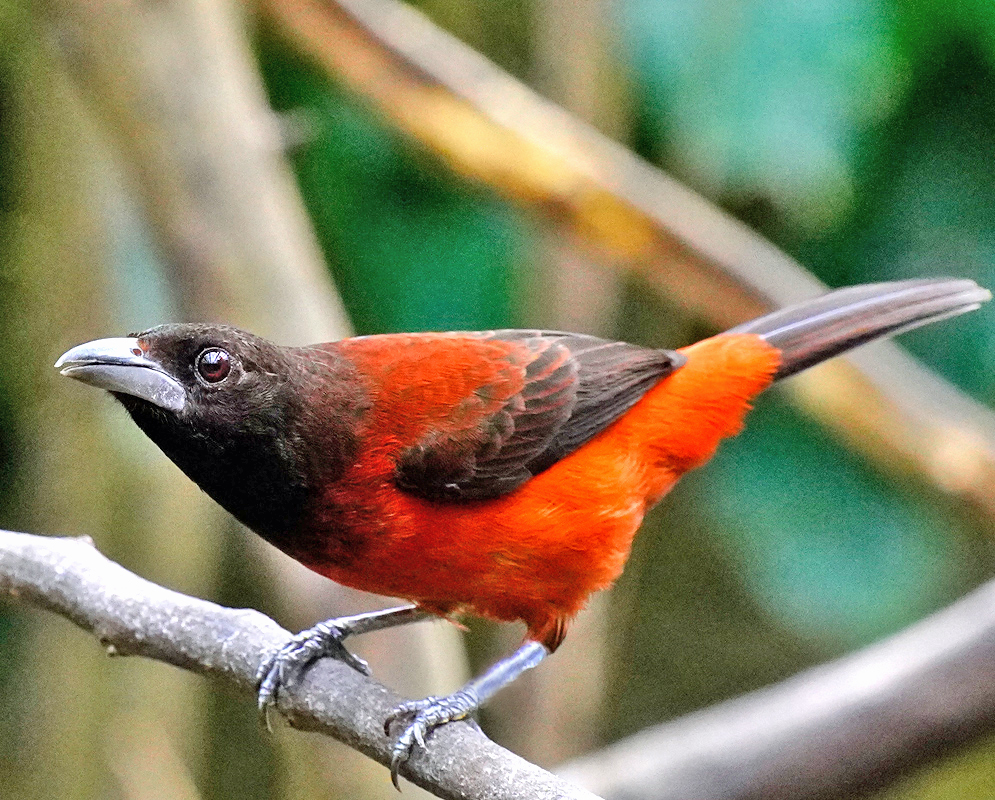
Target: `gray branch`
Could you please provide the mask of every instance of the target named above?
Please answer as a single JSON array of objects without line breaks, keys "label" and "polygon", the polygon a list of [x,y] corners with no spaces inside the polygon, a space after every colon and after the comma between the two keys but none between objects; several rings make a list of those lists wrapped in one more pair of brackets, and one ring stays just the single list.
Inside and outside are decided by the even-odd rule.
[{"label": "gray branch", "polygon": [[[256,671],[263,655],[282,644],[291,634],[263,614],[251,610],[226,608],[163,588],[139,577],[101,555],[88,539],[53,538],[0,530],[0,592],[59,613],[95,635],[111,654],[138,655],[163,661],[197,673],[216,676],[247,691],[254,692]],[[474,800],[565,798],[597,800],[592,796],[498,746],[471,725],[456,722],[434,732],[426,751],[415,753],[402,773],[415,783],[444,798],[470,798]],[[281,693],[279,707],[293,727],[326,733],[385,765],[390,761],[390,742],[381,730],[386,716],[402,699],[380,684],[331,659],[324,659],[309,669],[299,684]]]},{"label": "gray branch", "polygon": [[[881,786],[995,729],[995,580],[942,611],[883,642],[769,688],[643,732],[563,769],[564,777],[608,797],[725,800],[849,797],[856,791]],[[229,609],[165,589],[136,576],[98,553],[89,540],[52,538],[0,531],[0,592],[55,611],[96,635],[110,653],[148,656],[202,674],[215,675],[252,693],[261,656],[283,643],[290,634],[258,611]],[[595,798],[495,745],[471,725],[453,724],[434,732],[428,750],[414,754],[404,773],[414,782],[444,798]],[[298,685],[281,694],[279,707],[294,727],[326,733],[387,765],[391,744],[382,732],[382,721],[401,698],[339,662],[327,658],[313,666]]]},{"label": "gray branch", "polygon": [[642,732],[560,770],[561,775],[613,800],[807,800],[851,797],[856,793],[885,785],[995,729],[995,581],[991,581],[950,606],[890,638],[851,655],[807,671],[781,683]]}]

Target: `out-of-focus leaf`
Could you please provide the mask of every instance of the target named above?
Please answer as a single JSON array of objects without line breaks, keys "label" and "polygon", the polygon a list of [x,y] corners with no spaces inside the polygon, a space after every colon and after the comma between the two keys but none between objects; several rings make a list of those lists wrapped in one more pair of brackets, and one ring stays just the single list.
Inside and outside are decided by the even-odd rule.
[{"label": "out-of-focus leaf", "polygon": [[990,64],[995,64],[995,14],[990,0],[957,0],[951,3],[944,0],[904,0],[893,5],[899,47],[915,72],[926,72],[934,60],[950,49],[974,45],[980,47]]},{"label": "out-of-focus leaf", "polygon": [[[834,236],[807,251],[807,260],[832,280],[848,283],[942,274],[970,277],[989,287],[995,287],[995,187],[995,62],[987,63],[976,48],[954,48],[911,92],[909,106],[882,130],[877,156],[869,160],[861,177],[863,202],[851,222]],[[987,308],[954,322],[932,326],[902,338],[903,343],[939,371],[985,401],[995,398],[995,333],[995,310]]]}]

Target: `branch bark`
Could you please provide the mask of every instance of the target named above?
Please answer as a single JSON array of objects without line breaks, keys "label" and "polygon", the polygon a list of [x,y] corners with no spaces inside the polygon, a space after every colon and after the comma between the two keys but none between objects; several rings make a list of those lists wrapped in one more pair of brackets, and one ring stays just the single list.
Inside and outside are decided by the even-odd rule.
[{"label": "branch bark", "polygon": [[[0,530],[0,592],[59,613],[95,635],[111,655],[139,655],[163,661],[200,674],[215,676],[244,691],[255,691],[255,673],[263,655],[283,643],[291,634],[267,617],[253,610],[226,608],[178,593],[144,580],[101,555],[87,538],[54,538]],[[496,798],[597,800],[592,794],[573,786],[496,745],[471,725],[459,723],[446,726],[433,734],[428,748],[413,755],[402,773],[413,782],[443,798]],[[279,708],[293,727],[328,734],[385,765],[390,761],[390,742],[381,729],[387,713],[403,699],[380,684],[329,658],[317,662],[293,688],[280,694]]]},{"label": "branch bark", "polygon": [[[413,755],[404,773],[415,783],[444,798],[571,798],[596,800],[590,789],[611,798],[685,800],[765,800],[848,797],[858,791],[883,786],[995,729],[995,584],[993,580],[939,613],[878,644],[770,687],[641,733],[562,769],[562,776],[585,787],[580,789],[500,748],[469,724],[452,724],[434,732],[428,748]],[[140,655],[220,678],[241,690],[254,691],[256,668],[262,656],[291,635],[259,611],[225,608],[151,584],[102,556],[88,539],[63,539],[0,531],[0,592],[59,613],[95,635],[111,654]],[[391,755],[381,722],[401,699],[385,687],[334,660],[324,659],[309,669],[298,685],[281,694],[279,707],[294,728],[326,733],[385,765]]]}]

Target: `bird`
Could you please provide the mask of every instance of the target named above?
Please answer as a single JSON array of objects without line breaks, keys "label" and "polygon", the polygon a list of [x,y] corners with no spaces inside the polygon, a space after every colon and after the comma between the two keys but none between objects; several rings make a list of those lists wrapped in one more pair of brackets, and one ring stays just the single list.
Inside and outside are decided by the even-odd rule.
[{"label": "bird", "polygon": [[197,485],[242,523],[300,563],[340,584],[409,601],[399,607],[333,619],[303,631],[260,659],[258,705],[263,715],[318,657],[337,657],[367,675],[370,667],[343,645],[348,636],[432,617],[456,618],[465,614],[526,625],[522,646],[452,694],[401,703],[385,720],[385,735],[392,736],[391,777],[396,787],[404,764],[437,726],[468,717],[499,690],[556,650],[591,594],[610,586],[621,574],[643,516],[685,473],[709,461],[722,440],[740,432],[753,399],[771,384],[866,342],[975,310],[992,296],[970,279],[936,278],[857,285],[789,306],[678,350],[658,349],[562,331],[520,330],[369,335],[302,347],[283,347],[231,326],[205,323],[168,323],[129,336],[95,340],[69,349],[54,365],[62,374],[110,392],[144,433]]}]

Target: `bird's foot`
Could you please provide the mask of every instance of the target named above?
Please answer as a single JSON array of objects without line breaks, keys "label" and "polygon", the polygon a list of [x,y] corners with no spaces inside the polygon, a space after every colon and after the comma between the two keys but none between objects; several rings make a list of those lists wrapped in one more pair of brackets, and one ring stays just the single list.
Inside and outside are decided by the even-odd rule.
[{"label": "bird's foot", "polygon": [[310,664],[323,657],[330,656],[346,663],[364,675],[370,675],[370,669],[366,661],[347,650],[343,640],[353,632],[350,625],[346,621],[332,619],[296,634],[262,661],[256,675],[258,685],[257,706],[265,724],[269,728],[269,709],[276,704],[278,693],[281,688],[293,684]]},{"label": "bird's foot", "polygon": [[408,760],[416,745],[424,748],[426,744],[426,736],[435,728],[450,722],[464,719],[477,710],[480,704],[477,693],[468,687],[465,687],[446,697],[430,697],[420,700],[406,702],[394,709],[388,716],[384,725],[385,734],[389,736],[394,725],[398,723],[408,723],[397,739],[392,750],[391,769],[391,776],[394,786],[399,789],[399,769]]}]

